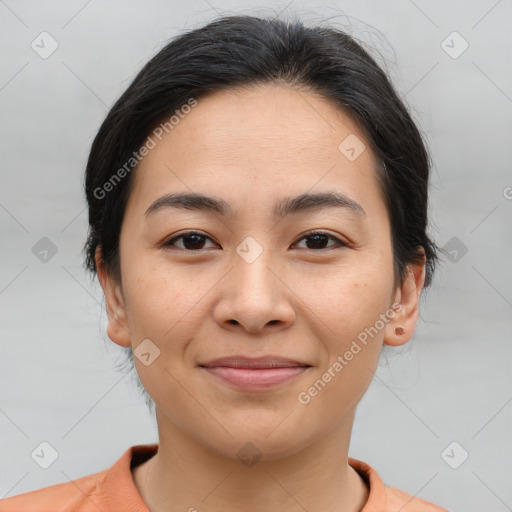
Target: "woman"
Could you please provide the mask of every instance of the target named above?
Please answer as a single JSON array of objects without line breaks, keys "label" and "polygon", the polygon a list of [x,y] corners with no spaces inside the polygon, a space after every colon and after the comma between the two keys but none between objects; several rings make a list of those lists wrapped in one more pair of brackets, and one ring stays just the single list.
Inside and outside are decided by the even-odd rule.
[{"label": "woman", "polygon": [[398,346],[410,340],[416,325],[421,291],[430,284],[437,257],[435,245],[427,233],[429,158],[422,137],[384,72],[357,42],[338,30],[247,16],[229,16],[177,37],[149,61],[109,112],[92,145],[85,176],[90,228],[86,247],[86,267],[99,278],[106,299],[109,339],[133,352],[136,371],[156,410],[159,444],[131,446],[112,467],[96,474],[2,500],[0,511],[231,511],[259,511],[425,512],[446,510],[383,483],[371,465],[347,456],[356,407],[371,382],[383,344]]}]

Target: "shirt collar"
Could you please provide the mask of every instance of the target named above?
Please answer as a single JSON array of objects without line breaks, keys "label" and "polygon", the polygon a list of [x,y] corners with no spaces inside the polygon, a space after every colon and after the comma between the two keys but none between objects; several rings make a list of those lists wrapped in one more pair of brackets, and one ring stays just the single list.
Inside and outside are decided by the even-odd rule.
[{"label": "shirt collar", "polygon": [[[131,468],[144,462],[156,454],[158,450],[158,443],[152,444],[130,446],[123,454],[106,472],[106,476],[102,483],[102,493],[105,497],[108,506],[107,510],[115,510],[121,502],[125,507],[125,512],[150,512],[136,489],[132,476]],[[369,489],[368,499],[361,512],[370,512],[385,507],[386,503],[385,487],[377,472],[365,462],[349,457],[348,464],[362,477]]]}]

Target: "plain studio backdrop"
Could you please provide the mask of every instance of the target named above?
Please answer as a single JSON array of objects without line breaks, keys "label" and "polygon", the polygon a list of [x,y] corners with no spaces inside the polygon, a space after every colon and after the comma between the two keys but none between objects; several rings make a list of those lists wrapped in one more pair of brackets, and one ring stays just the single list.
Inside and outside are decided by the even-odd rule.
[{"label": "plain studio backdrop", "polygon": [[[81,182],[90,145],[106,113],[143,64],[173,36],[206,23],[221,14],[297,14],[306,22],[330,24],[345,30],[378,50],[372,53],[383,62],[425,136],[434,162],[431,192],[432,236],[445,253],[432,287],[422,301],[422,312],[413,340],[403,348],[386,350],[371,386],[358,407],[349,455],[372,464],[386,483],[458,512],[512,511],[512,343],[512,171],[512,4],[511,0],[445,1],[408,0],[323,2],[294,0],[278,4],[215,0],[164,1],[0,1],[0,6],[2,67],[0,73],[1,138],[2,150],[0,201],[0,497],[7,497],[107,469],[130,445],[157,442],[156,424],[131,377],[115,367],[124,360],[121,350],[108,340],[101,288],[89,280],[82,267],[81,249],[86,237],[87,215]],[[35,455],[42,447],[56,460],[45,470]]]}]

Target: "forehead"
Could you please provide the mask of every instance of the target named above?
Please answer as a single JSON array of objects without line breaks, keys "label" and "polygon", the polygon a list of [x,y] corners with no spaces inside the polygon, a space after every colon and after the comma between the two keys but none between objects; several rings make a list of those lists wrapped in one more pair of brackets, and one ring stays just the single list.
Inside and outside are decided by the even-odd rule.
[{"label": "forehead", "polygon": [[[353,195],[368,196],[372,189],[377,193],[376,160],[358,124],[331,101],[304,89],[267,85],[214,92],[197,100],[197,105],[181,116],[171,129],[163,133],[160,140],[152,136],[157,145],[142,160],[135,173],[131,201],[145,203],[146,208],[156,198],[170,191],[210,193],[236,202],[236,196],[250,197],[258,193],[284,195],[277,192],[304,193],[315,187],[340,187]],[[348,143],[357,153],[346,153]]]},{"label": "forehead", "polygon": [[359,134],[360,138],[364,138],[355,122],[331,101],[315,93],[302,89],[273,85],[259,85],[214,92],[198,100],[198,104],[191,113],[183,118],[177,127],[172,130],[175,136],[168,138],[177,145],[183,143],[183,137],[187,137],[188,143],[200,149],[215,151],[229,150],[225,157],[249,150],[264,149],[271,152],[264,155],[259,155],[255,153],[253,157],[279,155],[291,149],[294,154],[318,157],[323,156],[328,149],[336,149],[341,135]]}]

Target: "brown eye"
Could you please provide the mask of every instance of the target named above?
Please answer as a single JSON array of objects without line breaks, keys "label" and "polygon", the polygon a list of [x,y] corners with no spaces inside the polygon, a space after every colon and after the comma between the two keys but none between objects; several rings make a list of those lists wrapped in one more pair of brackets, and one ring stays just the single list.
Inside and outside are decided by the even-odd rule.
[{"label": "brown eye", "polygon": [[190,231],[191,232],[186,232],[174,237],[163,243],[163,246],[168,247],[176,247],[175,243],[179,240],[182,240],[182,247],[178,247],[176,248],[191,251],[196,251],[205,249],[204,245],[206,240],[211,240],[210,238],[200,232]]},{"label": "brown eye", "polygon": [[[173,247],[192,252],[198,251],[206,249],[205,244],[207,240],[211,240],[211,238],[197,231],[189,231],[173,237],[162,244],[165,247]],[[305,250],[321,251],[338,247],[345,247],[349,245],[347,243],[328,233],[319,231],[308,233],[298,241],[307,240]],[[334,242],[334,245],[325,247],[330,241]],[[181,246],[176,245],[177,241],[181,241]]]},{"label": "brown eye", "polygon": [[336,237],[330,234],[325,232],[318,231],[309,233],[304,236],[299,240],[310,240],[306,249],[311,250],[321,250],[330,249],[333,247],[325,247],[325,244],[330,240],[335,242],[335,246],[339,246],[344,247],[348,245],[348,244],[340,240]]}]

